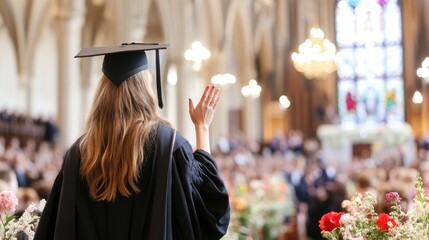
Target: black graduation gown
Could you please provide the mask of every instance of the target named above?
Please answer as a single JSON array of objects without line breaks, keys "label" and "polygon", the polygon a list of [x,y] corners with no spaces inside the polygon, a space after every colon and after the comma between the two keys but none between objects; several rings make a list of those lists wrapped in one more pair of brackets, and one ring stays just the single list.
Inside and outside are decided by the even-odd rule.
[{"label": "black graduation gown", "polygon": [[171,160],[166,159],[170,154],[167,142],[174,131],[169,127],[160,123],[157,145],[154,152],[145,162],[142,168],[140,183],[141,191],[127,198],[120,196],[114,202],[98,201],[91,200],[88,193],[87,185],[79,176],[79,167],[80,157],[78,140],[65,154],[62,170],[56,178],[36,232],[35,240],[73,240],[77,239],[81,240],[156,239],[184,239],[188,240],[197,239],[220,239],[226,232],[230,218],[229,198],[224,184],[218,173],[217,166],[210,153],[200,150],[193,152],[191,145],[178,132],[175,138],[175,144]]}]

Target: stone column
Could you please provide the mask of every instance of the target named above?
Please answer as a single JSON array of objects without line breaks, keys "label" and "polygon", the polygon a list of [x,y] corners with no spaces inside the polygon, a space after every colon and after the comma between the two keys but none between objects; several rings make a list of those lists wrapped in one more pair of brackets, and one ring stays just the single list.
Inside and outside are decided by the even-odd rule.
[{"label": "stone column", "polygon": [[[417,135],[423,136],[428,132],[429,128],[429,124],[427,120],[428,118],[429,120],[429,95],[427,83],[423,82],[422,84],[421,91],[423,97],[423,101],[421,104],[421,117],[422,119],[421,124],[421,128],[420,133],[417,133]],[[407,102],[413,102],[409,100],[411,99],[412,97],[411,93],[409,97],[404,100]]]},{"label": "stone column", "polygon": [[147,22],[145,18],[147,17],[148,11],[147,7],[150,1],[132,0],[126,0],[118,1],[110,0],[111,3],[114,9],[115,18],[116,22],[116,29],[115,40],[117,45],[124,42],[142,42],[146,30],[146,26]]},{"label": "stone column", "polygon": [[127,0],[123,1],[113,1],[113,5],[115,9],[116,25],[116,30],[117,30],[115,38],[118,42],[115,44],[119,44],[123,42],[130,42],[131,30],[131,20],[129,16],[130,12],[130,0]]},{"label": "stone column", "polygon": [[262,139],[262,127],[261,104],[261,97],[255,99],[249,97],[244,99],[244,117],[245,131],[247,135],[248,140],[260,142]]},{"label": "stone column", "polygon": [[33,102],[33,83],[30,74],[24,72],[24,73],[19,74],[19,76],[20,82],[24,83],[25,87],[25,94],[26,100],[25,98],[26,108],[26,112],[28,115],[29,116],[33,116],[33,112],[32,111],[34,108],[32,104]]},{"label": "stone column", "polygon": [[[232,91],[232,84],[226,84],[224,85],[216,85],[221,91],[221,96],[220,101],[217,107],[211,126],[210,133],[211,131],[210,138],[211,148],[213,152],[218,150],[217,147],[217,143],[221,137],[229,138],[229,115],[230,103],[233,101],[230,96],[237,93]],[[220,74],[224,74],[228,73],[225,61],[224,53],[216,50],[212,53],[210,61],[206,65],[207,70],[206,74],[204,78],[207,79],[206,84],[211,84],[211,78],[215,75]]]},{"label": "stone column", "polygon": [[221,90],[221,99],[217,108],[211,127],[210,131],[211,131],[210,139],[211,143],[211,147],[213,152],[217,150],[217,142],[220,137],[224,137],[228,138],[230,134],[229,133],[229,104],[230,100],[229,97],[230,85],[224,85],[219,87]]},{"label": "stone column", "polygon": [[177,126],[177,116],[178,112],[176,107],[177,103],[177,82],[178,78],[177,65],[175,61],[170,61],[169,67],[167,75],[167,81],[164,81],[163,88],[163,93],[164,109],[162,110],[163,116],[164,116],[170,121],[173,126]]},{"label": "stone column", "polygon": [[80,51],[81,30],[83,19],[83,1],[65,1],[59,0],[56,2],[57,6],[56,18],[58,55],[59,53],[58,62],[58,119],[57,119],[60,131],[60,145],[66,148],[71,145],[82,132],[82,117],[81,100],[82,102],[80,87],[79,61],[73,58]]},{"label": "stone column", "polygon": [[178,61],[177,64],[178,81],[176,86],[177,96],[176,107],[177,105],[177,128],[181,133],[184,137],[188,139],[192,146],[195,146],[196,143],[194,126],[190,118],[189,113],[189,108],[188,99],[192,98],[195,107],[201,96],[203,85],[196,72],[192,71],[190,67],[188,62],[184,61]]}]

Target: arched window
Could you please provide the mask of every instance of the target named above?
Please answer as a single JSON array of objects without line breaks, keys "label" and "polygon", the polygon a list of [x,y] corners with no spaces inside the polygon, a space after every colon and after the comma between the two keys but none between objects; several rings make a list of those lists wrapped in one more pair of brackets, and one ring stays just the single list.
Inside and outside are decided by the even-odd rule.
[{"label": "arched window", "polygon": [[389,123],[404,122],[404,94],[403,71],[402,26],[400,6],[397,0],[338,0],[336,11],[336,38],[340,60],[337,72],[338,76],[338,106],[341,123],[345,125]]}]

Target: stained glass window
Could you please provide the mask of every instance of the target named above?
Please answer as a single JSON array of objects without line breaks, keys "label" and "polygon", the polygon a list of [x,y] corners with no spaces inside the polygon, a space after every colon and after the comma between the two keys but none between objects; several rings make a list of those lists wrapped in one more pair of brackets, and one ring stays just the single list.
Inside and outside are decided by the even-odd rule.
[{"label": "stained glass window", "polygon": [[336,11],[336,38],[340,60],[337,72],[338,76],[338,106],[341,123],[346,125],[388,123],[404,122],[404,98],[402,33],[400,5],[397,0],[338,0]]}]

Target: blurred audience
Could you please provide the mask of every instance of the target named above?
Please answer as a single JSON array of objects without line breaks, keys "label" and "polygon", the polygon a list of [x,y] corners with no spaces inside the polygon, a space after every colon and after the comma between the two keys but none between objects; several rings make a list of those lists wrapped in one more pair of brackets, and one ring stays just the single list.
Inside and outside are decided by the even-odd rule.
[{"label": "blurred audience", "polygon": [[26,208],[29,203],[38,201],[43,198],[47,198],[53,182],[60,168],[62,162],[63,150],[58,147],[56,143],[59,131],[55,123],[52,118],[47,119],[37,118],[33,118],[26,115],[5,111],[0,111],[0,191],[7,190],[15,192],[19,199],[18,214]]},{"label": "blurred audience", "polygon": [[419,173],[424,179],[425,184],[429,184],[429,148],[425,149],[425,144],[421,144],[421,150],[417,159],[412,164],[405,166],[403,159],[403,151],[400,146],[391,148],[387,154],[376,162],[370,156],[362,158],[355,156],[350,160],[348,166],[343,169],[338,167],[339,163],[326,159],[320,159],[319,154],[320,147],[317,139],[304,139],[300,131],[294,130],[287,134],[278,131],[271,140],[265,144],[261,143],[262,148],[259,153],[250,148],[251,144],[247,143],[243,138],[231,140],[222,139],[223,143],[233,141],[237,144],[226,153],[220,149],[217,158],[221,174],[223,174],[228,186],[232,187],[237,179],[262,179],[266,176],[281,171],[290,185],[293,191],[288,191],[294,195],[287,197],[294,198],[296,211],[295,221],[286,224],[290,224],[289,231],[293,228],[296,232],[288,235],[296,236],[296,239],[322,239],[319,221],[324,214],[330,211],[347,211],[349,200],[356,194],[374,193],[378,200],[378,205],[373,207],[379,212],[388,212],[389,207],[385,200],[385,193],[392,191],[398,192],[403,198],[403,209],[407,209],[407,205],[415,193],[410,191]]},{"label": "blurred audience", "polygon": [[[411,191],[418,174],[422,175],[425,186],[429,185],[429,133],[418,140],[419,144],[417,159],[410,166],[405,166],[402,158],[403,150],[392,148],[384,158],[376,162],[369,158],[354,157],[349,161],[348,168],[340,169],[337,162],[319,158],[320,145],[317,139],[304,139],[302,132],[298,130],[293,130],[287,133],[278,131],[270,142],[263,143],[251,142],[242,134],[232,134],[229,138],[225,136],[218,139],[217,144],[218,150],[213,152],[217,161],[219,169],[228,188],[233,189],[237,181],[245,181],[260,180],[264,181],[274,174],[280,173],[284,176],[284,180],[290,187],[285,197],[292,199],[295,203],[296,213],[294,217],[285,218],[285,225],[291,224],[287,231],[296,231],[296,233],[288,233],[301,239],[322,239],[318,222],[323,215],[330,211],[347,211],[347,200],[357,193],[373,192],[380,200],[380,205],[376,207],[377,211],[389,211],[383,200],[385,192],[396,191],[402,195],[405,209],[415,193]],[[63,150],[56,145],[59,131],[52,119],[45,120],[39,119],[32,119],[22,115],[1,111],[0,116],[0,190],[10,190],[18,193],[20,200],[20,209],[24,209],[28,203],[37,201],[42,198],[48,198],[49,191],[62,163]],[[293,219],[292,223],[286,219]]]}]

